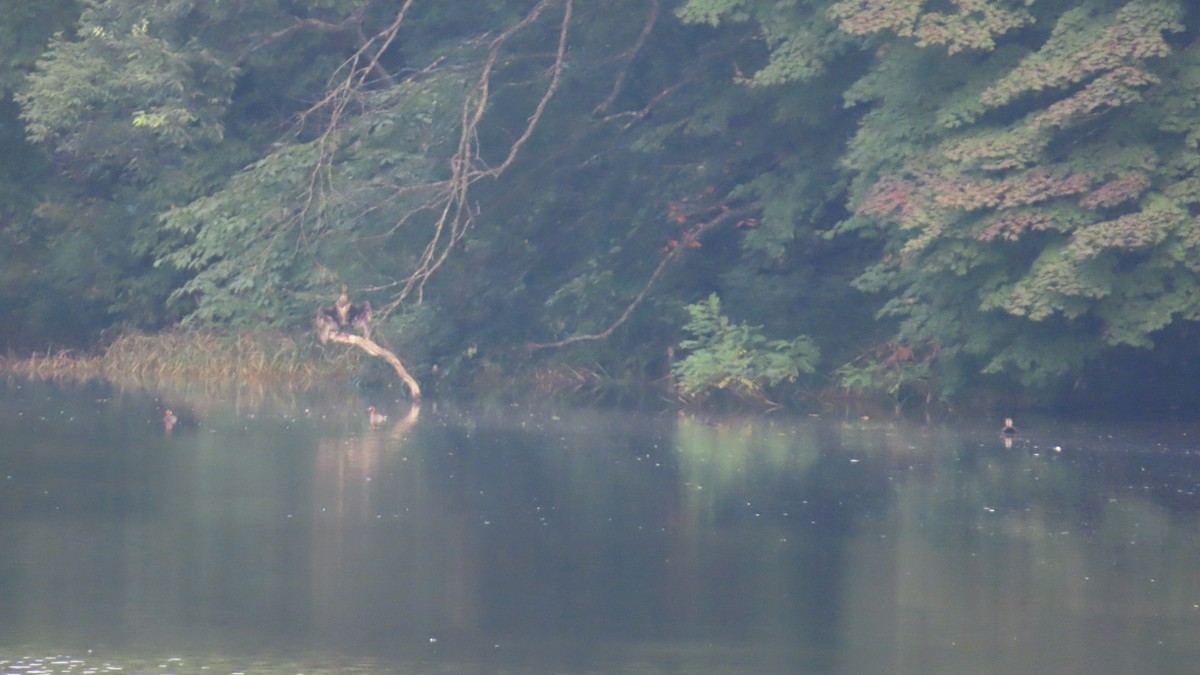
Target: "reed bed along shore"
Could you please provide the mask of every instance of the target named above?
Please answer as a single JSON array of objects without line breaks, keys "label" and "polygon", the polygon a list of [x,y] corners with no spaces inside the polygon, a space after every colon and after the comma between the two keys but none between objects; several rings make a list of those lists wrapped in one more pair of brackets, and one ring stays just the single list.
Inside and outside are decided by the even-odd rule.
[{"label": "reed bed along shore", "polygon": [[100,352],[89,354],[68,350],[34,354],[27,357],[0,357],[0,374],[46,379],[79,380],[104,379],[117,383],[148,385],[185,381],[221,384],[277,383],[305,387],[333,378],[350,376],[358,367],[362,359],[356,350],[330,350],[279,333],[251,332],[227,335],[196,331],[177,331],[152,335],[132,334],[121,336]]}]

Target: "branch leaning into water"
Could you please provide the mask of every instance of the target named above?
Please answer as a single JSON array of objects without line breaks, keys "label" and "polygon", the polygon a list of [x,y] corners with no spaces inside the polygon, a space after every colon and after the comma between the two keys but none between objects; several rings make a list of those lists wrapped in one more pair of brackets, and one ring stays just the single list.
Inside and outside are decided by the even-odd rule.
[{"label": "branch leaning into water", "polygon": [[613,332],[627,321],[634,311],[648,295],[653,285],[669,264],[683,251],[696,243],[701,235],[727,221],[745,216],[762,208],[762,202],[755,202],[739,208],[723,210],[716,216],[695,226],[682,235],[677,246],[670,248],[660,261],[642,289],[625,309],[618,319],[601,332],[592,334],[574,335],[559,341],[547,343],[531,343],[525,347],[530,351],[537,351],[543,349],[560,348],[576,342],[601,340],[610,337]]},{"label": "branch leaning into water", "polygon": [[371,339],[357,335],[343,332],[332,332],[327,336],[330,341],[357,346],[373,356],[382,358],[390,364],[408,388],[414,400],[420,399],[422,395],[419,384],[415,378],[409,373],[400,360],[394,353],[379,345]]}]

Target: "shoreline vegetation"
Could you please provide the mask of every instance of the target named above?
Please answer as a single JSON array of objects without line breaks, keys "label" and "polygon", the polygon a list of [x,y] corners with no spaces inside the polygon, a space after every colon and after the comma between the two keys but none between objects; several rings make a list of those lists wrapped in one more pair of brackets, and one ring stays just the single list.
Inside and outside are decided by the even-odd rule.
[{"label": "shoreline vegetation", "polygon": [[[753,394],[758,390],[751,387],[740,395],[734,390],[715,390],[706,396],[686,395],[673,377],[613,377],[599,368],[589,369],[556,361],[532,363],[506,371],[495,359],[454,375],[418,367],[429,379],[414,389],[415,377],[409,382],[347,339],[345,349],[317,344],[314,340],[277,331],[248,331],[229,333],[191,329],[152,334],[133,333],[120,336],[104,346],[91,349],[46,350],[26,355],[0,355],[0,377],[83,384],[101,381],[123,388],[178,391],[201,389],[252,389],[265,396],[270,389],[289,390],[316,388],[342,383],[408,387],[409,393],[449,386],[459,397],[573,401],[582,403],[691,409],[819,412],[892,417],[951,414],[954,407],[942,402],[894,399],[864,390],[850,391],[836,386],[796,387],[780,404]],[[992,400],[984,408],[994,407],[1000,402]]]},{"label": "shoreline vegetation", "polygon": [[151,387],[188,381],[215,385],[242,384],[274,384],[309,387],[331,379],[350,378],[361,369],[362,359],[357,350],[325,350],[281,333],[258,331],[227,335],[203,331],[174,331],[156,334],[131,334],[120,336],[104,348],[92,353],[69,349],[41,352],[22,357],[0,355],[0,375],[49,380],[107,380],[114,383]]},{"label": "shoreline vegetation", "polygon": [[[249,388],[265,392],[268,388],[305,389],[352,381],[405,386],[413,394],[416,380],[399,377],[379,362],[379,372],[370,372],[376,361],[357,343],[342,338],[345,349],[323,346],[312,340],[275,331],[246,331],[235,333],[185,329],[152,334],[134,333],[119,336],[106,345],[90,349],[49,349],[26,355],[0,355],[0,376],[65,383],[107,382],[123,388],[158,390]],[[583,403],[613,403],[619,406],[650,404],[663,408],[758,409],[765,411],[788,409],[801,412],[816,403],[817,407],[882,413],[895,402],[873,400],[871,396],[830,389],[800,392],[786,404],[776,404],[764,398],[719,391],[712,396],[686,396],[672,377],[615,378],[599,369],[584,369],[561,362],[546,362],[506,371],[491,360],[454,379],[454,390],[465,397],[519,396],[531,400],[573,400]],[[437,380],[422,383],[434,389],[447,376],[443,372]]]},{"label": "shoreline vegetation", "polygon": [[[233,390],[259,400],[294,395],[299,391],[349,384],[387,389],[412,389],[394,370],[353,343],[324,347],[308,336],[261,330],[229,333],[192,328],[152,334],[131,332],[93,349],[46,350],[26,355],[0,355],[0,376],[67,384],[105,383],[121,389],[141,389],[188,398]],[[1007,413],[1044,408],[1034,399],[1009,392],[982,392],[954,402],[909,396],[902,399],[863,389],[851,390],[835,384],[796,386],[777,403],[727,390],[715,390],[706,396],[685,396],[672,376],[614,377],[598,367],[590,369],[554,360],[503,367],[500,359],[483,359],[470,368],[436,369],[419,362],[409,363],[413,377],[429,392],[453,392],[454,398],[502,400],[525,403],[552,401],[608,406],[711,411],[811,414],[835,414],[853,418],[950,417],[1002,410]]]},{"label": "shoreline vegetation", "polygon": [[[0,355],[0,376],[65,383],[107,382],[122,388],[175,389],[247,387],[259,390],[274,388],[305,389],[352,381],[390,386],[405,386],[410,394],[446,381],[447,372],[419,385],[411,374],[407,380],[375,358],[355,342],[345,339],[337,340],[347,347],[323,346],[309,339],[274,331],[248,331],[233,333],[199,330],[178,330],[154,334],[134,333],[119,336],[106,345],[87,349],[48,349],[25,355]],[[599,371],[583,370],[561,363],[541,363],[535,366],[506,371],[494,360],[452,378],[455,392],[468,397],[518,394],[533,399],[556,399],[595,403],[607,401],[623,405],[655,399],[660,407],[687,406],[685,400],[673,394],[669,378],[616,380]]]}]

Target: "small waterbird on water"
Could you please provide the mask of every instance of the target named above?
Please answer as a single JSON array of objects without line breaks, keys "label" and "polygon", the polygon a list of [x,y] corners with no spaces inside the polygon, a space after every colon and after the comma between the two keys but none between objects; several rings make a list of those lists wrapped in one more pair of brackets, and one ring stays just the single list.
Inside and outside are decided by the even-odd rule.
[{"label": "small waterbird on water", "polygon": [[1017,432],[1012,417],[1005,417],[1004,424],[1001,430],[1001,434],[1009,438],[1016,436]]},{"label": "small waterbird on water", "polygon": [[386,415],[378,414],[374,405],[368,408],[370,428],[375,429],[379,425],[385,423],[388,419]]},{"label": "small waterbird on water", "polygon": [[1000,433],[1006,448],[1011,448],[1013,440],[1017,436],[1017,431],[1014,425],[1013,419],[1010,417],[1006,417]]},{"label": "small waterbird on water", "polygon": [[177,417],[171,409],[166,409],[163,420],[164,429],[166,433],[171,433],[174,427],[179,422]]}]

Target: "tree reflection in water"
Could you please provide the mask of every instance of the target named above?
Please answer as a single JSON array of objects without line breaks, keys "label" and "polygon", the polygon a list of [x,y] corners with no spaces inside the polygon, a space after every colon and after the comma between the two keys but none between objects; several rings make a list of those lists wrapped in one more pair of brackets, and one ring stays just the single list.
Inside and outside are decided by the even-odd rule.
[{"label": "tree reflection in water", "polygon": [[356,658],[376,670],[611,672],[661,671],[830,673],[1021,672],[1185,672],[1198,658],[1200,524],[1194,490],[1200,470],[1188,427],[1113,428],[1022,420],[1021,436],[1006,450],[991,423],[979,428],[818,420],[677,416],[424,404],[370,431],[359,399],[300,400],[256,408],[243,399],[171,403],[199,421],[196,427],[164,437],[154,399],[8,391],[0,409],[0,573],[0,660],[19,645],[190,648],[225,654],[317,654],[323,663]]}]

